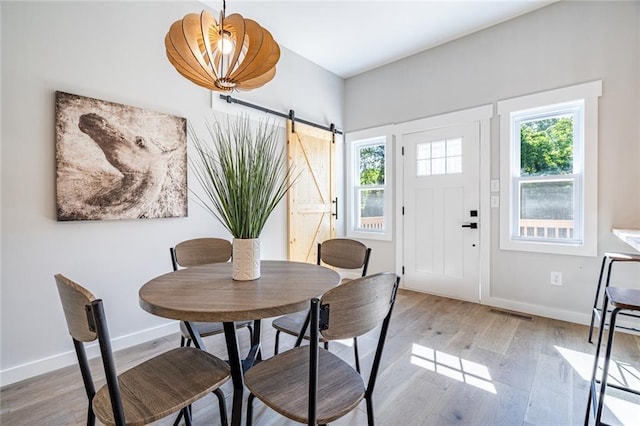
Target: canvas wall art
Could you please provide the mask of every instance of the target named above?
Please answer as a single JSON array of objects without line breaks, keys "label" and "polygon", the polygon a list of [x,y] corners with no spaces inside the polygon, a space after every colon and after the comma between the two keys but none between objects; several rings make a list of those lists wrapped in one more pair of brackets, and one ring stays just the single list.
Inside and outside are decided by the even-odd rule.
[{"label": "canvas wall art", "polygon": [[179,117],[116,103],[56,91],[56,189],[57,217],[58,221],[183,217],[187,215],[187,150],[186,119]]}]

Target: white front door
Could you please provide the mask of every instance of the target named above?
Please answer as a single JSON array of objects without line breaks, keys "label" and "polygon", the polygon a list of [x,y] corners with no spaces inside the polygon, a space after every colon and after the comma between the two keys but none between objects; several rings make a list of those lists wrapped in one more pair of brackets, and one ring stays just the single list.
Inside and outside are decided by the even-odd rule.
[{"label": "white front door", "polygon": [[404,193],[403,246],[404,287],[410,289],[477,302],[480,295],[479,264],[479,190],[480,186],[479,163],[480,129],[477,121],[468,124],[414,131],[399,134],[404,151],[403,168]]}]

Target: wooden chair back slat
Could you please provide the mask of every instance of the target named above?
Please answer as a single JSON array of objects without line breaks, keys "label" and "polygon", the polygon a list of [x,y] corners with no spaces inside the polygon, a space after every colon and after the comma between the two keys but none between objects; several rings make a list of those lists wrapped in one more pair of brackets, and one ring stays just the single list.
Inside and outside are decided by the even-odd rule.
[{"label": "wooden chair back slat", "polygon": [[327,305],[329,310],[329,321],[327,329],[320,332],[326,340],[345,339],[360,336],[372,330],[382,322],[389,311],[393,301],[397,278],[395,274],[387,272],[367,276],[347,282],[330,290],[323,295],[321,301],[322,306]]},{"label": "wooden chair back slat", "polygon": [[91,330],[86,310],[86,306],[91,304],[96,299],[94,295],[85,288],[70,280],[61,274],[56,274],[55,278],[65,317],[70,335],[79,342],[89,342],[94,341],[97,337],[96,332]]},{"label": "wooden chair back slat", "polygon": [[[148,424],[183,409],[228,381],[230,377],[229,366],[222,360],[204,351],[194,348],[182,347],[153,357],[131,368],[122,374],[117,375],[103,303],[101,299],[97,299],[87,289],[59,274],[55,278],[69,330],[73,340],[89,404],[87,415],[87,424],[94,425],[96,416],[103,425],[139,425]],[[83,343],[97,339],[99,346],[106,384],[96,392],[92,378]],[[226,419],[226,411],[222,405],[221,416]]]},{"label": "wooden chair back slat", "polygon": [[367,246],[357,240],[339,238],[324,241],[319,247],[320,259],[325,264],[339,268],[350,269],[355,269],[364,267],[367,260]]},{"label": "wooden chair back slat", "polygon": [[228,240],[219,238],[198,238],[181,242],[174,247],[175,260],[178,266],[185,267],[197,266],[205,264],[226,262],[230,260],[232,255],[232,244]]}]

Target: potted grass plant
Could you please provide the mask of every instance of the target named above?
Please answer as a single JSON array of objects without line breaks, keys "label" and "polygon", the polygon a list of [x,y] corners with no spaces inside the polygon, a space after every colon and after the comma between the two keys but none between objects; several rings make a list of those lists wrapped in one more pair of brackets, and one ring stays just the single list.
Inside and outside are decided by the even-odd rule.
[{"label": "potted grass plant", "polygon": [[204,191],[204,195],[194,194],[202,206],[214,216],[233,236],[233,279],[245,281],[260,278],[260,235],[271,213],[287,192],[295,180],[284,149],[278,142],[278,130],[274,124],[263,120],[254,125],[247,115],[240,115],[234,119],[228,118],[222,122],[217,120],[206,124],[209,138],[205,142],[190,126],[190,135],[197,155],[190,157],[190,165],[195,176]]}]

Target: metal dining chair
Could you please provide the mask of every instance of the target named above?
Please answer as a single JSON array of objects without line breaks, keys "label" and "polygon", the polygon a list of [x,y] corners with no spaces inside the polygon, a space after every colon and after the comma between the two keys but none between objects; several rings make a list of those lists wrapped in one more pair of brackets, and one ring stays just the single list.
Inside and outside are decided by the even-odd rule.
[{"label": "metal dining chair", "polygon": [[[94,425],[96,416],[104,425],[141,425],[150,423],[179,411],[184,415],[187,425],[191,424],[190,404],[211,392],[218,396],[222,424],[227,425],[226,407],[220,386],[230,379],[230,368],[224,361],[207,352],[191,347],[180,347],[161,354],[133,367],[117,376],[112,352],[103,302],[82,286],[57,273],[55,278],[70,335],[73,341],[88,400],[87,425]],[[107,383],[96,392],[85,350],[84,344],[98,340]]]},{"label": "metal dining chair", "polygon": [[[603,294],[610,285],[613,267],[617,263],[626,263],[631,262],[640,263],[640,254],[611,252],[605,252],[603,256],[595,293],[591,316],[588,338],[589,343],[593,343],[592,340],[594,327],[600,324],[601,316],[604,315],[601,308],[601,301]],[[636,332],[640,330],[636,327],[622,325],[618,325],[619,328],[625,329]],[[629,312],[622,312],[621,315],[637,318],[640,318],[640,315]],[[605,275],[605,268],[606,270],[606,278]]]},{"label": "metal dining chair", "polygon": [[[228,262],[232,256],[232,245],[228,240],[219,238],[198,238],[183,241],[170,249],[173,270],[176,271],[182,267],[189,267],[212,263],[217,263]],[[201,337],[206,337],[223,333],[223,327],[222,323],[216,322],[194,322],[192,324]],[[181,346],[189,346],[191,343],[191,336],[184,322],[180,321],[181,341]],[[234,323],[237,329],[246,328],[249,330],[251,340],[253,335],[252,321],[242,321]]]},{"label": "metal dining chair", "polygon": [[[251,425],[253,420],[253,403],[255,398],[287,418],[310,425],[325,424],[337,420],[357,407],[362,398],[366,400],[368,425],[374,425],[373,393],[400,278],[392,273],[381,273],[356,279],[329,290],[320,299],[312,299],[310,313],[311,320],[310,345],[298,346],[259,363],[245,373],[245,384],[250,392],[247,407],[247,425]],[[381,325],[380,332],[370,374],[367,382],[354,368],[338,356],[319,346],[320,340],[348,339],[364,335]]]},{"label": "metal dining chair", "polygon": [[[337,238],[328,240],[318,244],[317,253],[317,265],[325,264],[336,268],[353,270],[361,269],[361,276],[366,276],[371,253],[371,249],[362,243],[353,239]],[[281,332],[297,337],[304,328],[304,338],[308,340],[309,334],[307,331],[309,320],[309,311],[304,311],[293,314],[287,315],[277,318],[272,322],[272,326],[276,329],[274,354],[278,354],[279,350],[279,340]],[[354,338],[354,353],[357,371],[360,371],[357,339]],[[351,280],[350,278],[343,278],[342,284]],[[328,348],[328,342],[324,342],[326,348]]]}]

